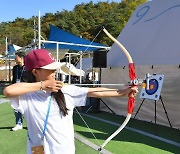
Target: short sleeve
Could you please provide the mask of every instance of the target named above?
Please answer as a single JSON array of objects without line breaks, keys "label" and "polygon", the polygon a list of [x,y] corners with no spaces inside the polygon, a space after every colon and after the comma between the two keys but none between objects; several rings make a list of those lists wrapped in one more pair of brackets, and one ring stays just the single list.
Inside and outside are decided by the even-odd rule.
[{"label": "short sleeve", "polygon": [[73,106],[84,106],[86,105],[86,101],[88,90],[88,88],[86,87],[81,87],[70,85],[65,85],[65,87],[64,85],[62,89],[61,89],[64,94],[65,95],[69,95],[67,96],[71,97],[71,103],[75,105]]},{"label": "short sleeve", "polygon": [[26,110],[26,105],[25,101],[22,100],[24,100],[24,96],[22,95],[23,96],[19,96],[10,98],[10,101],[11,107],[23,114],[24,114],[25,108]]}]

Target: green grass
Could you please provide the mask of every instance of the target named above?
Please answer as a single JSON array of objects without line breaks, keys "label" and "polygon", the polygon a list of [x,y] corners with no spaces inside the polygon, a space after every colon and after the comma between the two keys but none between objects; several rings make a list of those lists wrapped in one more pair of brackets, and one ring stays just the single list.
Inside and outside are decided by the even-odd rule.
[{"label": "green grass", "polygon": [[[180,142],[180,130],[170,128],[165,126],[159,125],[152,123],[147,122],[138,120],[132,118],[127,125],[127,126],[150,133],[167,139],[172,140],[176,142]],[[114,115],[109,113],[103,112],[99,112],[101,113],[91,113],[91,115],[111,121],[115,122],[120,124],[121,123],[123,122],[125,118],[121,116],[117,115]]]},{"label": "green grass", "polygon": [[[0,144],[0,154],[13,154],[11,153],[25,154],[26,152],[26,139],[27,131],[28,130],[24,129],[20,131],[16,131],[16,132],[11,131],[11,128],[14,127],[15,123],[14,112],[13,110],[8,103],[5,103],[0,105],[0,139],[1,137]],[[26,124],[23,125],[26,126]]]},{"label": "green grass", "polygon": [[95,150],[89,147],[81,142],[77,140],[75,140],[76,154],[95,154],[99,153]]},{"label": "green grass", "polygon": [[[149,153],[153,154],[180,153],[180,148],[161,141],[136,133],[126,129],[125,129],[120,133],[107,144],[105,148],[113,153],[117,154],[122,153],[126,153],[130,154],[133,153],[144,154]],[[144,122],[131,119],[131,121],[129,124],[130,127],[137,128],[144,131],[151,133],[155,133],[155,129],[153,128],[156,128],[156,135],[178,142],[180,141],[180,131],[175,129],[170,128],[157,125],[155,125],[151,123]],[[118,127],[90,118],[86,117],[84,117],[85,121],[86,121],[93,131],[93,132],[97,138],[99,143],[101,144],[111,135]],[[78,133],[87,138],[92,142],[96,144],[98,144],[97,143],[92,135],[79,117],[79,115],[75,115],[74,118],[75,129]],[[98,113],[92,114],[95,116],[110,120],[115,122],[120,123],[124,120],[124,118],[110,114],[101,112],[103,113]]]}]

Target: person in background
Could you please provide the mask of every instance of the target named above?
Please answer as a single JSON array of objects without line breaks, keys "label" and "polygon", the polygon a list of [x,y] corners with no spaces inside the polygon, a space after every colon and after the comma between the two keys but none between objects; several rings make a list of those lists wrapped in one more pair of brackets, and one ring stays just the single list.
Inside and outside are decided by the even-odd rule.
[{"label": "person in background", "polygon": [[[16,64],[13,68],[13,73],[12,84],[22,82],[27,82],[27,76],[24,64],[25,53],[20,51],[18,52],[16,52],[15,55],[15,60]],[[11,129],[14,131],[15,131],[19,130],[23,128],[23,120],[22,115],[19,111],[15,110],[14,111],[16,125]]]},{"label": "person in background", "polygon": [[74,136],[73,117],[73,111],[75,107],[82,106],[86,106],[86,97],[96,97],[100,98],[105,97],[125,97],[129,96],[131,97],[135,97],[137,92],[137,87],[129,87],[121,90],[117,89],[113,89],[98,87],[97,88],[81,87],[65,84],[61,81],[55,80],[56,69],[60,69],[62,63],[56,62],[48,50],[42,49],[37,49],[28,53],[25,59],[25,65],[29,78],[28,83],[16,83],[5,88],[3,92],[5,96],[10,98],[10,102],[12,107],[17,110],[21,112],[24,116],[27,122],[28,131],[27,144],[27,153],[30,154],[40,153],[51,154],[75,154]]}]

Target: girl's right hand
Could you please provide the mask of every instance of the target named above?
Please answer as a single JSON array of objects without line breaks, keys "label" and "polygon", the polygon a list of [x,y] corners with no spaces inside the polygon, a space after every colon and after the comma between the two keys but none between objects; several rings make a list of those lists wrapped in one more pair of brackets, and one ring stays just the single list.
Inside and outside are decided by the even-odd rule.
[{"label": "girl's right hand", "polygon": [[64,83],[62,81],[58,81],[54,79],[50,79],[52,80],[48,80],[42,81],[42,90],[46,90],[52,92],[58,92],[58,89],[59,91],[62,87]]}]

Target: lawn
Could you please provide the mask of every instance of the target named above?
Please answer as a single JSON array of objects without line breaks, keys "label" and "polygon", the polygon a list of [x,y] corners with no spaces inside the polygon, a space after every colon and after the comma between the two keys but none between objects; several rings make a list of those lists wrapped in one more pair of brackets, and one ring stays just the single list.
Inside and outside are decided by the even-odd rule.
[{"label": "lawn", "polygon": [[[127,129],[124,129],[124,130],[108,143],[105,148],[109,151],[116,154],[122,153],[126,153],[130,154],[133,153],[144,154],[149,153],[153,154],[180,153],[180,147],[166,143],[162,141],[143,135],[132,131]],[[101,121],[84,116],[83,117],[92,130],[98,140],[99,144],[97,142],[87,128],[82,120],[80,120],[79,115],[75,114],[74,119],[75,128],[76,132],[87,138],[92,142],[99,145],[103,143],[106,138],[110,136],[118,127]],[[154,125],[153,123],[149,123],[131,119],[128,125],[129,127],[138,129],[166,139],[179,143],[180,139],[180,131],[176,129],[171,128],[158,125]],[[120,124],[124,119],[123,117],[106,113],[104,112],[100,112],[102,113],[92,113],[93,116],[105,119],[116,122]]]}]

